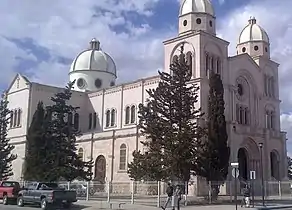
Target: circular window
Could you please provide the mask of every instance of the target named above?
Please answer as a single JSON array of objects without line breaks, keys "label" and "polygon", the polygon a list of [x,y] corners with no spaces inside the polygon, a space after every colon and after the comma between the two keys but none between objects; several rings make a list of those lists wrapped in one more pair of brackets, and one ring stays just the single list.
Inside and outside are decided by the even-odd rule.
[{"label": "circular window", "polygon": [[96,88],[100,88],[102,85],[102,81],[100,79],[96,79],[95,82],[95,84]]},{"label": "circular window", "polygon": [[241,96],[243,95],[243,85],[242,84],[238,84],[237,87],[238,94]]},{"label": "circular window", "polygon": [[242,52],[246,52],[246,48],[244,46],[242,49]]},{"label": "circular window", "polygon": [[213,24],[213,23],[210,19],[209,24],[211,28]]},{"label": "circular window", "polygon": [[84,79],[83,78],[79,78],[77,81],[77,86],[79,89],[83,89],[85,87],[86,83]]},{"label": "circular window", "polygon": [[265,51],[268,52],[268,48],[266,47],[265,46]]},{"label": "circular window", "polygon": [[254,46],[254,50],[257,51],[259,50],[259,47],[258,46]]},{"label": "circular window", "polygon": [[197,18],[196,21],[197,24],[201,24],[201,22],[202,22],[200,18]]},{"label": "circular window", "polygon": [[186,26],[187,24],[187,20],[184,20],[183,22],[183,26]]},{"label": "circular window", "polygon": [[115,82],[113,80],[110,84],[110,86],[115,86]]}]

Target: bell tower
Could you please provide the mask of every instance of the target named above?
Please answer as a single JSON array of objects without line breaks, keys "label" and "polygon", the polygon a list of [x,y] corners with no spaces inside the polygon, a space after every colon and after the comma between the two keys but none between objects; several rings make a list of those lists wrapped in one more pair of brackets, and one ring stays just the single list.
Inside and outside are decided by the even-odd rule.
[{"label": "bell tower", "polygon": [[204,31],[211,34],[215,35],[216,33],[216,26],[214,9],[210,0],[181,0],[180,6],[179,17],[179,35],[182,35],[189,32],[196,31]]}]

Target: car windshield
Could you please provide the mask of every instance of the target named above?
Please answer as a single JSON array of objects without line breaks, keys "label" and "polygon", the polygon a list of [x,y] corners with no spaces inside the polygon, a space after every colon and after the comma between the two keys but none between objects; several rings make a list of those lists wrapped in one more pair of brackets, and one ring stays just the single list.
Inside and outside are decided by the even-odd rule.
[{"label": "car windshield", "polygon": [[39,189],[47,190],[58,189],[59,188],[58,184],[54,183],[39,183]]},{"label": "car windshield", "polygon": [[12,182],[4,181],[6,182],[2,182],[2,186],[5,187],[16,187],[20,188],[20,186],[18,182]]}]

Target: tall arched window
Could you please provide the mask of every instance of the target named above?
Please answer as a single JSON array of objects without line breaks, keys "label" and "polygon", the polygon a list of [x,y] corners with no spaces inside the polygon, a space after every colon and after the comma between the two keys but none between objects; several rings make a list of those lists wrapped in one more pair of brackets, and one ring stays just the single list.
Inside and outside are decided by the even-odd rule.
[{"label": "tall arched window", "polygon": [[97,114],[95,111],[93,114],[93,128],[95,129],[97,125]]},{"label": "tall arched window", "polygon": [[110,124],[111,126],[115,126],[116,115],[116,111],[117,110],[113,109],[111,111],[111,115],[110,119],[111,117]]},{"label": "tall arched window", "polygon": [[14,116],[13,127],[16,127],[17,123],[17,114],[18,114],[17,110],[14,110]]},{"label": "tall arched window", "polygon": [[132,105],[131,108],[131,123],[135,123],[136,119],[136,109],[135,105]]},{"label": "tall arched window", "polygon": [[178,61],[178,56],[176,55],[174,55],[172,61],[173,63],[177,63]]},{"label": "tall arched window", "polygon": [[74,115],[74,127],[77,131],[79,128],[79,115],[80,114],[76,113]]},{"label": "tall arched window", "polygon": [[68,113],[68,120],[67,118],[68,122],[67,120],[69,126],[73,125],[72,124],[73,118],[73,114],[72,113]]},{"label": "tall arched window", "polygon": [[78,152],[78,156],[82,161],[84,158],[84,152],[83,148],[79,148]]},{"label": "tall arched window", "polygon": [[209,56],[207,53],[205,58],[206,72],[206,76],[208,76],[209,66]]},{"label": "tall arched window", "polygon": [[21,126],[21,116],[22,112],[21,109],[18,109],[17,113],[18,111],[17,115],[18,113],[17,118],[17,126]]},{"label": "tall arched window", "polygon": [[125,124],[129,124],[130,122],[130,108],[131,107],[127,106],[125,112]]},{"label": "tall arched window", "polygon": [[217,69],[217,73],[220,74],[221,74],[221,62],[219,58],[217,60],[217,65],[216,63]]},{"label": "tall arched window", "polygon": [[14,123],[13,120],[14,122],[14,113],[12,110],[10,113],[10,128],[12,128]]},{"label": "tall arched window", "polygon": [[125,144],[122,144],[120,147],[120,157],[119,170],[126,170],[126,164],[127,160],[126,162],[127,156],[127,148]]},{"label": "tall arched window", "polygon": [[186,56],[187,64],[189,67],[189,76],[192,77],[192,54],[189,50],[189,52],[187,52]]},{"label": "tall arched window", "polygon": [[107,110],[106,113],[106,127],[109,127],[110,126],[110,122],[111,114],[110,110]]},{"label": "tall arched window", "polygon": [[90,130],[92,127],[92,113],[90,113],[89,116],[88,121],[89,119],[88,129]]}]

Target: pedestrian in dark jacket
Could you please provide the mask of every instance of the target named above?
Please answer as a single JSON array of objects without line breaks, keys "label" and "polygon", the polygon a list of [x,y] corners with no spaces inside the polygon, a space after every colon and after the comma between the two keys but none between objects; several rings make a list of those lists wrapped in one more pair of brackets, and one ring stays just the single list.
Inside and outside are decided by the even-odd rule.
[{"label": "pedestrian in dark jacket", "polygon": [[165,206],[161,206],[162,209],[165,210],[169,202],[171,201],[173,194],[174,189],[172,185],[170,184],[172,183],[168,183],[168,185],[166,191],[167,196],[168,196],[166,201],[164,205]]}]

